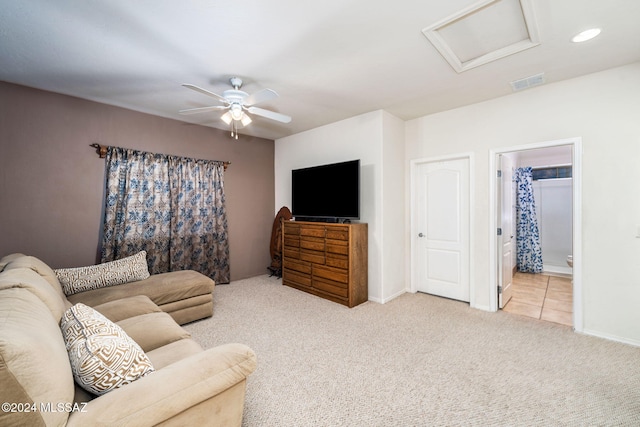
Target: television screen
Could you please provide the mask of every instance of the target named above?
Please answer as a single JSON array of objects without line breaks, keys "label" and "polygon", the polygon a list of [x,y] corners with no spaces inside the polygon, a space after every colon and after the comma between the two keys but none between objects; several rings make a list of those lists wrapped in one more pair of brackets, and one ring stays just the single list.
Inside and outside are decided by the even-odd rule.
[{"label": "television screen", "polygon": [[360,214],[359,210],[360,160],[354,160],[345,162],[324,165],[301,169],[292,170],[292,215],[297,219],[301,217],[311,219],[321,218],[334,219],[359,219]]}]

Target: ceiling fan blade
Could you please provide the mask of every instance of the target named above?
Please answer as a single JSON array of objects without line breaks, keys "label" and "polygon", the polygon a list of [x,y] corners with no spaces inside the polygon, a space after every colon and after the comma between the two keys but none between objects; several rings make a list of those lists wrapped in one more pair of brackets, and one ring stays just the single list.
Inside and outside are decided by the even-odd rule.
[{"label": "ceiling fan blade", "polygon": [[183,84],[182,86],[212,97],[213,97],[226,104],[228,104],[229,103],[227,99],[220,95],[219,95],[207,90],[191,84]]},{"label": "ceiling fan blade", "polygon": [[203,112],[207,112],[211,111],[228,109],[230,107],[226,106],[210,106],[208,107],[204,107],[188,109],[179,110],[179,113],[184,115],[201,113]]},{"label": "ceiling fan blade", "polygon": [[256,107],[250,107],[246,109],[251,113],[273,120],[278,121],[284,123],[288,123],[292,120],[290,116],[268,110]]},{"label": "ceiling fan blade", "polygon": [[278,94],[274,90],[268,89],[263,89],[251,95],[244,100],[244,104],[248,106],[254,105],[263,102],[277,98]]}]

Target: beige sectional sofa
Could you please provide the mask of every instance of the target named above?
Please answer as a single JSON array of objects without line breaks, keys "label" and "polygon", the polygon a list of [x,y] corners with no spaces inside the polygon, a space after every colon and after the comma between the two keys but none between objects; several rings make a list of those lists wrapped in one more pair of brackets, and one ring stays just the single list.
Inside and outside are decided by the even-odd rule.
[{"label": "beige sectional sofa", "polygon": [[[192,270],[187,270],[153,275],[149,275],[146,265],[146,252],[142,252],[127,259],[133,259],[130,264],[140,261],[143,265],[145,275],[138,274],[144,280],[135,280],[113,286],[100,287],[75,293],[67,292],[66,296],[61,290],[60,295],[67,298],[71,304],[82,303],[92,306],[136,295],[143,295],[147,296],[164,311],[170,314],[180,325],[193,321],[212,316],[213,312],[213,293],[215,282],[202,274]],[[37,258],[16,253],[4,257],[0,262],[0,270],[16,268],[31,268],[43,275],[60,286],[56,273],[47,265]],[[59,275],[64,271],[68,272],[72,270],[81,275],[89,269],[107,267],[111,265],[122,265],[121,260],[94,266],[55,270]],[[92,272],[98,280],[102,275],[98,272]],[[63,284],[60,289],[66,288]]]},{"label": "beige sectional sofa", "polygon": [[[169,273],[160,278],[151,276],[149,282],[132,283],[79,293],[67,298],[54,271],[37,258],[15,254],[0,259],[0,403],[4,402],[0,416],[0,425],[56,426],[60,425],[87,426],[213,425],[222,426],[241,426],[247,377],[256,369],[255,353],[248,346],[233,343],[203,350],[177,322],[186,323],[210,312],[210,301],[205,299],[204,288],[210,294],[214,286],[191,272]],[[82,324],[86,329],[77,329],[73,322],[80,321],[77,309],[83,307],[124,333],[151,368],[136,379],[128,380],[114,388],[94,394],[79,386],[73,377],[80,371],[72,356],[76,350],[85,352],[96,347],[91,337],[81,344],[69,340],[68,331],[75,328],[86,340],[88,331],[102,333],[104,328],[91,329],[91,323]],[[123,351],[118,347],[113,354],[101,353],[127,360],[133,352]],[[91,353],[92,360],[108,363]],[[182,288],[178,283],[191,284]]]}]

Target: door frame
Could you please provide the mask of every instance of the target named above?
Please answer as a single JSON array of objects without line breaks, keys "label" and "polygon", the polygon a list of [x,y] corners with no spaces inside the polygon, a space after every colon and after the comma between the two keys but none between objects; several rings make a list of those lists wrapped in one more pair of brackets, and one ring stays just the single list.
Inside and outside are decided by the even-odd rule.
[{"label": "door frame", "polygon": [[[497,167],[502,170],[502,174],[496,177],[497,180],[496,185],[496,218],[497,224],[502,230],[503,235],[502,239],[498,238],[496,244],[498,268],[497,273],[498,286],[502,286],[502,292],[498,296],[498,308],[504,308],[511,298],[513,290],[512,288],[513,280],[513,256],[515,244],[512,233],[514,229],[513,224],[516,215],[514,209],[515,202],[514,197],[513,175],[514,167],[511,157],[503,154],[496,154]],[[509,222],[510,230],[505,230],[504,218],[505,205],[504,207],[505,191],[506,186],[509,193],[509,215],[511,218]],[[505,269],[505,236],[510,236],[509,240],[510,252],[510,259],[508,263],[508,269]],[[508,159],[508,165],[512,170],[505,172],[505,159]],[[509,282],[505,285],[505,271],[508,271]],[[509,294],[506,303],[504,301],[504,296]],[[501,295],[503,300],[501,305]],[[504,184],[508,182],[508,186]]]},{"label": "door frame", "polygon": [[474,171],[474,152],[465,152],[456,154],[425,158],[414,159],[410,161],[410,187],[409,191],[410,203],[410,234],[409,238],[410,244],[410,287],[409,291],[412,293],[417,293],[417,263],[415,259],[417,255],[417,236],[419,231],[417,226],[415,193],[417,184],[417,176],[418,167],[424,164],[455,160],[468,159],[469,171],[469,251],[469,303],[471,307],[475,307],[475,302],[476,298],[475,294],[474,261],[474,236],[475,200]]},{"label": "door frame", "polygon": [[490,311],[498,311],[497,238],[496,234],[497,226],[497,196],[496,179],[498,167],[497,155],[505,153],[560,146],[572,146],[573,226],[573,267],[572,271],[573,277],[573,329],[577,332],[583,332],[582,272],[582,144],[582,137],[571,138],[493,149],[489,150],[489,227],[491,239],[489,239],[490,275],[491,291],[490,296]]}]

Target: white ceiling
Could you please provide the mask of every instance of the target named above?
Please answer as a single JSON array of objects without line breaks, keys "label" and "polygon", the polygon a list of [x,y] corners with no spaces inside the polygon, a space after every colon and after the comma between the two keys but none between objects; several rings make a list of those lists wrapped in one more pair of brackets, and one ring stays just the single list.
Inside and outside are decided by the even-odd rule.
[{"label": "white ceiling", "polygon": [[[177,110],[215,105],[215,100],[180,86],[187,82],[218,93],[230,88],[227,78],[238,75],[246,82],[242,89],[250,94],[266,87],[278,91],[280,98],[258,106],[294,117],[287,125],[254,116],[254,122],[239,133],[275,139],[381,108],[405,120],[509,94],[511,81],[544,72],[547,84],[640,60],[640,0],[531,0],[537,24],[540,45],[458,74],[423,34],[422,30],[475,4],[478,0],[329,0],[308,2],[296,0],[28,0],[0,0],[0,80],[71,95],[188,122],[226,129],[217,112],[182,117]],[[601,26],[601,36],[583,44],[572,44],[570,38],[581,30]]]}]

